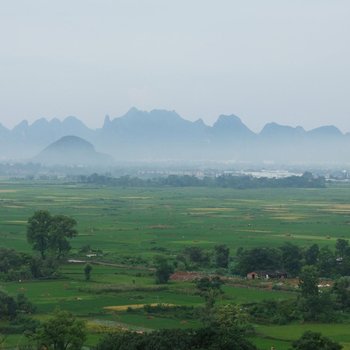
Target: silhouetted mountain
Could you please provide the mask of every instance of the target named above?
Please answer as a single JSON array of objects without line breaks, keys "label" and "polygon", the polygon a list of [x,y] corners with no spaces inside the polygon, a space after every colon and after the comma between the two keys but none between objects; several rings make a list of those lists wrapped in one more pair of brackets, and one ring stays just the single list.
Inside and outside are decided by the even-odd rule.
[{"label": "silhouetted mountain", "polygon": [[264,127],[260,133],[261,137],[266,139],[271,138],[292,138],[297,137],[304,136],[306,132],[303,128],[299,126],[294,128],[295,127],[286,126],[275,123],[269,123],[264,126]]},{"label": "silhouetted mountain", "polygon": [[55,118],[50,121],[44,118],[41,118],[37,120],[31,125],[25,120],[20,123],[11,130],[8,136],[7,143],[8,147],[7,158],[18,158],[22,159],[31,158],[49,144],[62,137],[68,135],[73,135],[81,137],[90,141],[93,139],[95,132],[86,127],[80,120],[74,117],[68,117],[62,121]]},{"label": "silhouetted mountain", "polygon": [[15,136],[24,138],[25,136],[26,138],[28,127],[29,129],[29,125],[27,120],[24,120],[21,122],[13,128],[12,132]]},{"label": "silhouetted mountain", "polygon": [[212,134],[221,138],[225,136],[230,139],[236,138],[243,139],[254,136],[255,134],[242,122],[240,118],[234,115],[220,115],[216,122],[214,124],[212,128]]},{"label": "silhouetted mountain", "polygon": [[220,115],[209,131],[209,142],[210,146],[208,153],[213,160],[217,159],[221,161],[229,160],[233,161],[245,158],[249,149],[255,145],[256,134],[249,129],[241,120],[240,118],[234,115]]},{"label": "silhouetted mountain", "polygon": [[9,132],[10,131],[6,128],[0,123],[0,134],[5,134]]},{"label": "silhouetted mountain", "polygon": [[199,157],[200,153],[199,149],[205,145],[206,133],[209,128],[203,123],[193,122],[183,119],[175,111],[155,110],[148,112],[140,111],[133,107],[122,117],[111,120],[107,117],[99,136],[96,140],[96,144],[102,149],[112,148],[114,151],[113,155],[118,159],[129,160],[152,160],[175,159],[182,159],[189,149]]},{"label": "silhouetted mountain", "polygon": [[148,112],[140,111],[135,108],[131,108],[124,116],[115,119],[109,124],[107,123],[108,128],[113,130],[120,135],[123,135],[127,133],[127,137],[143,138],[148,140],[154,137],[161,139],[169,140],[169,138],[174,139],[183,138],[187,136],[192,137],[194,131],[206,129],[204,123],[200,124],[182,119],[175,111],[155,110]]},{"label": "silhouetted mountain", "polygon": [[306,132],[301,126],[293,127],[270,123],[266,124],[260,133],[254,133],[236,115],[221,115],[212,126],[208,126],[200,119],[194,122],[184,119],[174,111],[154,110],[147,112],[131,108],[126,114],[118,118],[111,118],[106,115],[102,128],[95,130],[91,130],[75,117],[69,117],[61,121],[57,119],[47,120],[43,118],[39,119],[30,125],[27,121],[23,121],[11,130],[6,129],[0,125],[0,159],[26,159],[31,158],[45,147],[64,136],[74,135],[90,142],[103,152],[110,154],[118,161],[160,161],[164,160],[187,161],[237,161],[260,162],[264,161],[279,162],[321,162],[325,163],[349,161],[348,151],[350,144],[350,134],[345,135],[334,126],[324,126]]},{"label": "silhouetted mountain", "polygon": [[336,138],[341,138],[343,135],[341,131],[339,129],[332,125],[328,125],[330,126],[322,126],[309,131],[308,134],[308,136],[323,138],[327,138],[331,137]]},{"label": "silhouetted mountain", "polygon": [[57,141],[51,144],[47,147],[37,156],[32,160],[47,165],[74,165],[78,166],[83,165],[92,165],[107,164],[112,162],[112,158],[108,155],[96,152],[94,146],[86,140],[76,136],[64,136]]}]

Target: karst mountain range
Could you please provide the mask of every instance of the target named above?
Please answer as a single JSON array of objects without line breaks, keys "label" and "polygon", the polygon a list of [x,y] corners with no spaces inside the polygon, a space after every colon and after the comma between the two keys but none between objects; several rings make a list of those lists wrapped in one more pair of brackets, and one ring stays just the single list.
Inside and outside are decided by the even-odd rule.
[{"label": "karst mountain range", "polygon": [[[332,125],[324,126],[308,131],[301,127],[291,127],[268,122],[259,134],[252,131],[235,115],[221,115],[212,126],[208,126],[200,119],[194,122],[186,120],[173,111],[155,110],[147,112],[132,108],[124,116],[113,119],[107,116],[102,127],[94,130],[89,128],[81,121],[75,117],[68,117],[62,121],[55,119],[49,120],[42,118],[29,125],[25,120],[10,130],[0,124],[0,160],[32,161],[45,162],[44,157],[39,158],[45,148],[53,152],[48,158],[54,161],[55,150],[62,155],[59,164],[70,158],[70,147],[84,147],[85,157],[105,162],[120,161],[211,161],[297,163],[307,162],[328,163],[340,162],[347,164],[350,160],[350,134],[345,134]],[[75,142],[64,136],[76,136]]]}]

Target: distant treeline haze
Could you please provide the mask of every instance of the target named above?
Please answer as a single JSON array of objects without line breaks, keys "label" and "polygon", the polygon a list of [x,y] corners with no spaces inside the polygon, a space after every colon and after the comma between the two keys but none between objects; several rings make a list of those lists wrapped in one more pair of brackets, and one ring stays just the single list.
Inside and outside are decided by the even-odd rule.
[{"label": "distant treeline haze", "polygon": [[326,181],[324,177],[314,177],[310,172],[306,172],[301,176],[291,176],[283,178],[271,178],[261,177],[259,178],[247,175],[239,176],[227,175],[223,175],[216,177],[208,177],[200,178],[188,175],[170,175],[167,177],[160,177],[149,179],[143,179],[136,177],[124,176],[116,178],[104,175],[94,174],[87,176],[83,175],[79,176],[71,177],[71,180],[81,183],[114,186],[137,187],[157,187],[161,186],[178,187],[215,187],[241,189],[254,188],[285,188],[289,187],[294,188],[322,188],[326,186]]}]

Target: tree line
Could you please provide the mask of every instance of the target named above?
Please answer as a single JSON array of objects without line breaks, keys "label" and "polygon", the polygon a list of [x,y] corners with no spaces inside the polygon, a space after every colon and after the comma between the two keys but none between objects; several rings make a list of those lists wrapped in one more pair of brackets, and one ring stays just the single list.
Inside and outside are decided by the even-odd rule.
[{"label": "tree line", "polygon": [[292,176],[281,178],[254,177],[249,175],[236,175],[226,174],[215,177],[207,177],[201,178],[189,175],[170,175],[166,177],[158,177],[150,179],[142,179],[137,177],[125,176],[116,178],[107,175],[103,175],[95,173],[91,175],[69,176],[67,180],[80,183],[109,186],[134,187],[215,187],[239,189],[270,188],[323,188],[327,185],[324,177],[315,177],[311,172],[306,172],[300,176]]},{"label": "tree line", "polygon": [[259,271],[271,271],[282,270],[287,272],[290,277],[297,277],[301,271],[303,266],[315,266],[319,272],[320,276],[325,277],[329,277],[350,276],[350,248],[349,241],[344,239],[337,239],[334,251],[328,246],[324,246],[320,247],[316,244],[304,248],[288,242],[277,248],[265,247],[258,247],[250,249],[239,248],[234,259],[234,263],[233,272],[242,276],[246,276],[248,272]]},{"label": "tree line", "polygon": [[257,247],[248,249],[238,248],[235,255],[232,255],[228,246],[224,244],[216,245],[210,250],[195,246],[191,246],[187,247],[177,254],[172,262],[174,269],[185,271],[214,269],[219,273],[244,276],[251,272],[283,272],[289,277],[297,277],[301,271],[303,266],[310,265],[316,267],[321,277],[332,278],[350,275],[350,245],[348,240],[342,239],[337,239],[334,250],[327,246],[320,246],[317,244],[313,244],[307,247],[301,247],[288,241],[280,246],[275,248],[269,247]]}]

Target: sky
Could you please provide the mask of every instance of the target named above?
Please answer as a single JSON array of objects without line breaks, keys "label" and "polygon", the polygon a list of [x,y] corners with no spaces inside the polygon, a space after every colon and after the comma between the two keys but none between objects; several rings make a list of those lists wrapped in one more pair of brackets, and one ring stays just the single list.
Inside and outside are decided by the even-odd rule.
[{"label": "sky", "polygon": [[344,131],[350,131],[350,0],[116,0],[0,0],[0,123],[10,128],[25,118],[31,122],[41,117],[62,119],[72,114],[94,128],[102,126],[106,113],[113,118],[123,115],[133,106],[143,110],[161,109],[176,110],[184,119],[194,120],[201,118],[210,126],[220,114],[237,114],[253,131],[259,131],[268,121],[295,126],[301,125],[308,129],[322,125],[334,124]]}]

